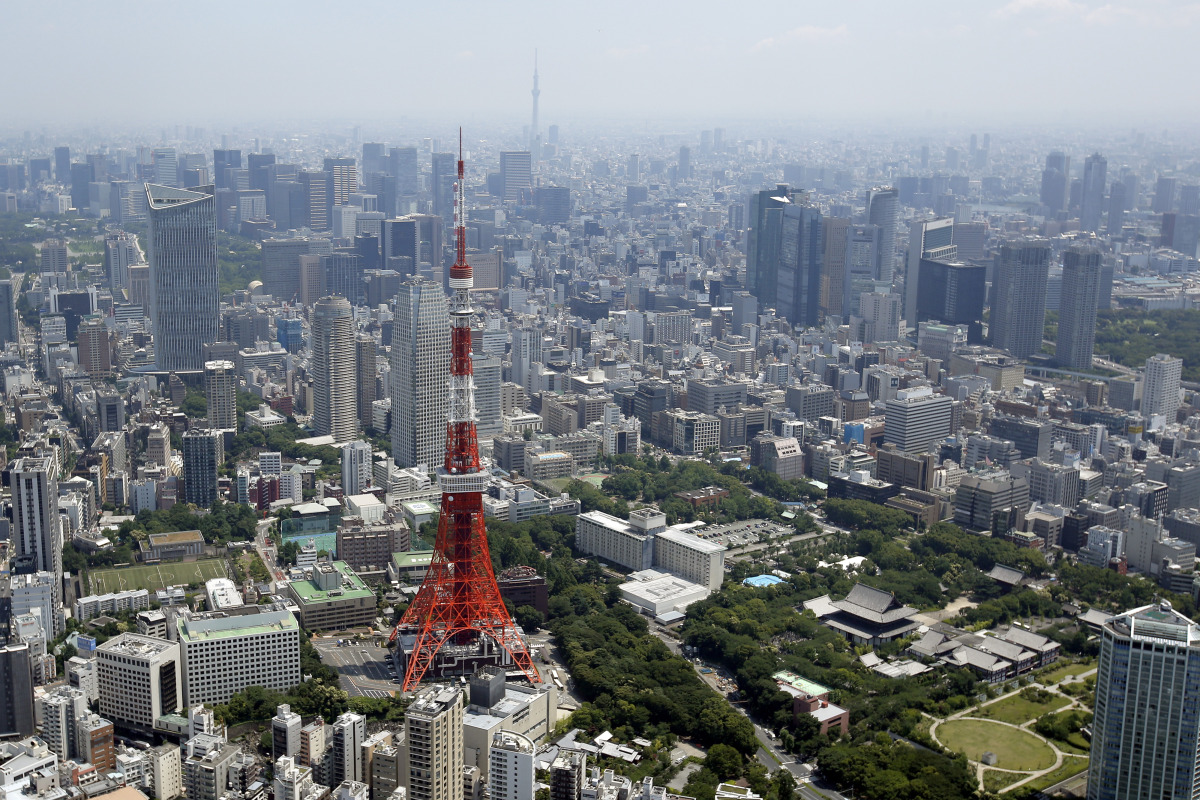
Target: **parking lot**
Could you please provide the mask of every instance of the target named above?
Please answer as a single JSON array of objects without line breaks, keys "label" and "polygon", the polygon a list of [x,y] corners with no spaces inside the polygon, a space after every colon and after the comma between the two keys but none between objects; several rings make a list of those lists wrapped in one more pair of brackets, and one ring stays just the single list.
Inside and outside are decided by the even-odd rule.
[{"label": "parking lot", "polygon": [[401,689],[391,666],[391,650],[375,641],[357,641],[343,640],[348,643],[338,647],[338,637],[313,638],[313,644],[320,653],[322,662],[339,672],[340,686],[351,696],[360,696],[380,698],[389,696]]},{"label": "parking lot", "polygon": [[758,542],[762,539],[795,533],[795,529],[786,525],[780,525],[767,520],[753,519],[723,525],[707,526],[699,530],[699,535],[704,539],[733,548]]}]

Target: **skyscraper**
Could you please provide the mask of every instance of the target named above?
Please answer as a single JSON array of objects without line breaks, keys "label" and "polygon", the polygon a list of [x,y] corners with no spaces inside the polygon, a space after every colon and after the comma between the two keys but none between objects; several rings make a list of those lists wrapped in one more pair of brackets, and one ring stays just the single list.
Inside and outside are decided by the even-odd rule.
[{"label": "skyscraper", "polygon": [[500,173],[503,190],[503,201],[508,202],[520,202],[524,195],[532,189],[532,177],[531,154],[527,151],[502,151],[500,155]]},{"label": "skyscraper", "polygon": [[372,424],[372,405],[377,398],[377,384],[378,366],[377,362],[378,344],[372,336],[359,336],[356,340],[356,391],[358,418],[362,428],[369,428]]},{"label": "skyscraper", "polygon": [[1073,246],[1063,253],[1063,282],[1055,360],[1056,365],[1066,369],[1090,369],[1092,365],[1097,309],[1100,295],[1101,267],[1100,253],[1094,248],[1083,246]]},{"label": "skyscraper", "polygon": [[[314,231],[322,231],[329,230],[330,226],[329,218],[332,205],[330,201],[330,178],[328,173],[324,171],[302,171],[297,174],[297,180],[302,188],[306,218],[301,222]],[[292,222],[295,227],[298,221],[293,218]]]},{"label": "skyscraper", "polygon": [[18,274],[10,279],[0,280],[0,348],[10,342],[19,341],[18,328],[19,318],[16,308],[16,298],[23,275]]},{"label": "skyscraper", "polygon": [[456,171],[456,165],[454,153],[436,153],[432,154],[431,190],[433,214],[440,217],[447,225],[452,221],[454,192],[453,187]]},{"label": "skyscraper", "polygon": [[1069,193],[1070,173],[1070,157],[1058,150],[1049,154],[1046,159],[1046,166],[1042,173],[1040,197],[1041,205],[1045,206],[1052,216],[1066,208]]},{"label": "skyscraper", "polygon": [[367,443],[359,440],[344,444],[341,448],[341,459],[342,487],[346,496],[361,494],[372,484],[373,459],[371,446]]},{"label": "skyscraper", "polygon": [[905,297],[904,306],[905,322],[910,329],[918,326],[918,299],[921,276],[921,259],[951,259],[957,257],[957,251],[954,245],[954,222],[952,217],[932,220],[916,220],[911,223],[905,280]]},{"label": "skyscraper", "polygon": [[205,388],[209,426],[217,429],[237,430],[237,374],[234,362],[226,360],[212,360],[204,363]]},{"label": "skyscraper", "polygon": [[1173,610],[1169,602],[1140,607],[1109,619],[1102,625],[1087,788],[1087,800],[1123,800],[1134,798],[1194,798],[1197,793],[1197,764],[1200,759],[1200,716],[1195,712],[1200,699],[1200,628],[1184,615]]},{"label": "skyscraper", "polygon": [[348,205],[350,194],[358,192],[358,179],[356,161],[353,157],[325,157],[323,167],[323,171],[329,175],[328,201],[331,206],[338,205]]},{"label": "skyscraper", "polygon": [[968,325],[969,342],[978,343],[982,341],[982,320],[986,291],[986,266],[973,265],[950,259],[926,259],[919,261],[919,289],[916,306],[918,321],[937,321],[952,325]]},{"label": "skyscraper", "polygon": [[992,295],[992,306],[989,320],[992,342],[995,347],[1007,350],[1015,357],[1023,359],[1041,351],[1045,316],[1045,305],[1051,248],[1048,241],[1037,239],[1009,240],[1002,243],[996,259]]},{"label": "skyscraper", "polygon": [[448,400],[450,322],[446,295],[439,284],[420,278],[403,283],[397,297],[391,349],[392,403],[392,456],[401,467],[407,468],[423,464],[431,469],[441,461],[445,443],[445,424]]},{"label": "skyscraper", "polygon": [[1095,231],[1099,229],[1101,217],[1104,210],[1104,197],[1106,185],[1107,159],[1097,152],[1085,159],[1080,216],[1080,226],[1083,231]]},{"label": "skyscraper", "polygon": [[[396,192],[399,197],[414,197],[418,194],[419,184],[419,166],[417,150],[415,147],[392,148],[389,152],[390,170],[396,179]],[[394,208],[386,210],[394,213]]]},{"label": "skyscraper", "polygon": [[791,203],[791,194],[788,186],[780,184],[773,190],[762,190],[749,196],[749,226],[747,234],[747,288],[763,307],[773,306],[776,301],[776,283],[778,255],[782,227],[783,209]]},{"label": "skyscraper", "polygon": [[777,269],[777,311],[794,326],[808,327],[818,325],[820,316],[820,291],[824,262],[824,245],[822,235],[823,217],[814,205],[789,204],[783,211]]},{"label": "skyscraper", "polygon": [[312,324],[312,368],[314,381],[313,390],[313,424],[316,435],[330,435],[337,443],[355,439],[357,431],[357,400],[355,384],[355,366],[356,348],[352,307],[343,296],[327,296],[319,300],[313,309]]},{"label": "skyscraper", "polygon": [[0,737],[20,737],[32,735],[35,729],[34,682],[29,644],[23,642],[0,647],[0,694],[6,701],[0,704]]},{"label": "skyscraper", "polygon": [[[56,610],[62,610],[63,600],[61,577],[63,572],[62,563],[63,536],[60,517],[57,476],[59,467],[54,457],[23,457],[14,462],[10,470],[13,502],[12,506],[15,547],[14,568],[24,572],[48,571],[53,577],[53,603]],[[46,631],[48,638],[53,638],[59,631],[53,621],[44,621],[51,628]]]},{"label": "skyscraper", "polygon": [[146,188],[149,210],[150,315],[153,322],[156,365],[160,371],[199,371],[204,364],[203,345],[217,341],[219,325],[219,270],[216,249],[216,206],[211,186],[195,192],[151,183]]},{"label": "skyscraper", "polygon": [[154,183],[173,188],[179,188],[178,175],[178,158],[174,148],[154,148],[151,154]]},{"label": "skyscraper", "polygon": [[890,283],[894,277],[896,256],[897,223],[899,212],[899,193],[895,187],[874,187],[867,192],[867,215],[869,224],[878,226],[880,230],[879,270],[875,278],[884,283]]},{"label": "skyscraper", "polygon": [[477,416],[478,414],[477,430],[480,437],[490,437],[502,433],[501,384],[502,369],[500,359],[493,355],[481,354],[472,355]]},{"label": "skyscraper", "polygon": [[185,501],[203,508],[211,506],[218,499],[218,486],[219,470],[224,461],[223,448],[223,436],[220,430],[194,428],[184,432],[182,437],[185,490]]},{"label": "skyscraper", "polygon": [[1180,385],[1183,360],[1161,353],[1147,359],[1145,369],[1145,378],[1141,411],[1144,416],[1163,415],[1168,423],[1173,423],[1180,404]]},{"label": "skyscraper", "polygon": [[691,150],[687,145],[682,145],[679,150],[679,154],[676,173],[677,179],[681,181],[688,180],[692,177]]},{"label": "skyscraper", "polygon": [[65,185],[69,184],[71,177],[70,175],[71,167],[70,146],[59,146],[54,148],[55,177],[58,182]]},{"label": "skyscraper", "polygon": [[[876,287],[876,280],[880,272],[883,247],[883,230],[879,225],[852,225],[844,227],[844,256],[843,260],[840,311],[844,318],[857,314],[859,310],[859,299],[862,293],[873,291]],[[830,265],[826,262],[827,271]]]},{"label": "skyscraper", "polygon": [[78,355],[78,364],[91,377],[106,377],[112,372],[111,345],[110,336],[102,315],[90,315],[80,321],[77,331]]},{"label": "skyscraper", "polygon": [[929,449],[935,442],[951,433],[952,411],[953,401],[947,395],[934,394],[929,386],[898,391],[896,397],[886,402],[884,441],[908,453],[921,453]]}]

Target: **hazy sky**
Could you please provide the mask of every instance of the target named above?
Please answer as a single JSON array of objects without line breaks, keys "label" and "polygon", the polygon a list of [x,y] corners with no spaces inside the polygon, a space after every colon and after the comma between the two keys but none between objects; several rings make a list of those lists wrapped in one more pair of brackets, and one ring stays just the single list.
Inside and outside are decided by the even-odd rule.
[{"label": "hazy sky", "polygon": [[21,128],[120,124],[255,124],[286,120],[379,122],[460,119],[518,126],[529,122],[533,50],[539,49],[542,124],[593,119],[658,123],[688,120],[719,125],[755,120],[957,124],[973,123],[1111,124],[1116,127],[1152,127],[1200,121],[1195,94],[1200,3],[1177,0],[894,0],[761,3],[729,2],[410,2],[258,2],[37,2],[2,0],[6,78],[0,85],[1,126]]}]

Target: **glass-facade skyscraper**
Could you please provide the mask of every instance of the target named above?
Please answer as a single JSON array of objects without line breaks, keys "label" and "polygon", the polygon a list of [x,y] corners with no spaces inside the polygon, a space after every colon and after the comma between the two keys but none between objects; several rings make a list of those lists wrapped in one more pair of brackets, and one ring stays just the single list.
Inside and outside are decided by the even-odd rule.
[{"label": "glass-facade skyscraper", "polygon": [[1096,249],[1084,246],[1073,246],[1063,253],[1063,281],[1055,359],[1057,366],[1067,369],[1090,369],[1092,365],[1094,346],[1097,310],[1099,301],[1101,277],[1101,255]]},{"label": "glass-facade skyscraper", "polygon": [[989,326],[993,345],[1023,359],[1041,351],[1044,328],[1046,296],[1051,250],[1049,242],[1045,240],[1010,240],[1002,243],[996,259]]},{"label": "glass-facade skyscraper", "polygon": [[444,457],[448,399],[450,357],[450,322],[447,298],[439,283],[417,278],[403,283],[397,296],[391,348],[392,410],[392,456],[400,467],[408,468],[423,464],[432,469],[441,463]]},{"label": "glass-facade skyscraper", "polygon": [[219,326],[219,271],[216,246],[216,205],[211,186],[197,191],[150,184],[146,188],[149,210],[150,315],[153,322],[156,368],[162,371],[201,371],[205,361],[203,345],[217,341]]},{"label": "glass-facade skyscraper", "polygon": [[1109,619],[1102,625],[1087,792],[1087,800],[1125,800],[1129,798],[1191,798],[1196,796],[1198,760],[1200,756],[1200,627],[1167,603],[1139,608]]}]

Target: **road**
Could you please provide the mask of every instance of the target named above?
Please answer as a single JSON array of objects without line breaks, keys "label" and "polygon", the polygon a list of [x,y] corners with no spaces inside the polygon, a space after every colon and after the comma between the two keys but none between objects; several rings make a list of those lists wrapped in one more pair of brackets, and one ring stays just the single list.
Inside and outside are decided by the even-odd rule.
[{"label": "road", "polygon": [[270,533],[276,521],[273,517],[258,521],[255,542],[255,550],[267,569],[272,578],[270,582],[272,591],[277,591],[279,581],[283,579],[283,574],[276,565],[276,549]]}]

